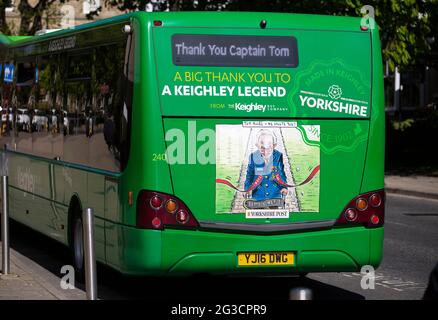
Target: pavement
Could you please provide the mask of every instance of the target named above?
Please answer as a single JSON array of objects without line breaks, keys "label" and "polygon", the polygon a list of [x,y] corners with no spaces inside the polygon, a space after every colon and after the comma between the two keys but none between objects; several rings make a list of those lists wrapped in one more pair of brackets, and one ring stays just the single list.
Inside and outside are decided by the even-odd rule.
[{"label": "pavement", "polygon": [[[61,288],[60,278],[47,270],[32,260],[11,248],[10,251],[10,273],[6,275],[0,273],[0,300],[86,300],[86,293],[82,290],[75,288],[66,290]],[[2,259],[2,253],[0,249],[0,259]]]},{"label": "pavement", "polygon": [[409,176],[387,175],[385,178],[385,189],[387,193],[396,193],[398,194],[414,196],[426,198],[438,199],[438,177],[418,176]]},{"label": "pavement", "polygon": [[[65,290],[61,288],[60,279],[62,275],[57,275],[41,266],[41,265],[11,248],[10,254],[11,260],[11,271],[10,275],[0,275],[0,300],[81,300],[86,299],[86,295],[83,289],[77,288]],[[388,194],[396,194],[414,196],[422,198],[438,199],[438,177],[416,176],[400,176],[392,175],[390,176],[385,176],[385,189]],[[0,262],[1,260],[1,249],[0,251]]]}]

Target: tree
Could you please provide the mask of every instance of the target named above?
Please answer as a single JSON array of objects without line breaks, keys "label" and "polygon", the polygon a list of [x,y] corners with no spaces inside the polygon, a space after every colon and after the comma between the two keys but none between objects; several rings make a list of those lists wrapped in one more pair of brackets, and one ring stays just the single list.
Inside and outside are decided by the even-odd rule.
[{"label": "tree", "polygon": [[18,7],[21,17],[20,25],[19,30],[19,35],[34,35],[36,31],[41,30],[43,25],[42,23],[44,15],[47,13],[51,6],[57,3],[64,3],[69,0],[40,0],[33,6],[29,5],[29,0],[20,0]]},{"label": "tree", "polygon": [[[375,19],[379,26],[381,35],[383,59],[387,61],[392,71],[397,65],[402,70],[416,64],[421,56],[430,51],[431,47],[431,38],[437,30],[437,23],[438,0],[425,0],[421,1],[411,0],[400,1],[396,0],[382,0],[376,1],[364,0],[333,0],[305,1],[283,0],[254,0],[250,1],[238,0],[156,0],[152,1],[144,0],[105,0],[106,4],[117,8],[122,11],[146,10],[151,8],[155,11],[162,11],[166,10],[175,11],[215,11],[219,10],[240,11],[285,12],[337,15],[362,16],[361,9],[364,5],[371,5],[374,9]],[[432,22],[432,17],[435,17],[435,23]]]},{"label": "tree", "polygon": [[[417,63],[421,56],[430,51],[431,47],[428,39],[431,34],[431,12],[437,8],[438,4],[438,0],[427,0],[423,1],[409,0],[400,1],[392,0],[381,0],[371,4],[375,10],[375,19],[379,25],[379,29],[382,43],[382,52],[384,60],[388,62],[391,70],[394,70],[395,66],[399,66],[401,70],[408,68]],[[348,5],[353,8],[359,13],[361,7],[369,1],[353,0],[348,0]]]},{"label": "tree", "polygon": [[[46,0],[32,1],[33,5],[29,4],[29,0],[20,0],[18,4],[17,8],[20,13],[20,23],[18,33],[20,35],[34,35],[36,31],[43,29],[43,18],[49,19],[47,18],[55,13],[53,9],[54,5],[66,2],[70,0]],[[10,0],[0,0],[0,32],[4,34],[11,34],[11,31],[6,21],[6,16],[5,14],[6,8],[10,6]]]},{"label": "tree", "polygon": [[106,5],[117,7],[119,10],[124,11],[146,10],[151,8],[155,11],[164,11],[168,10],[173,11],[218,11],[223,9],[233,0],[199,0],[195,1],[191,0],[136,0],[132,1],[126,0],[105,0]]},{"label": "tree", "polygon": [[6,16],[5,14],[6,8],[9,4],[10,1],[6,0],[0,0],[0,32],[5,34],[9,34],[10,32],[9,28],[6,22]]}]

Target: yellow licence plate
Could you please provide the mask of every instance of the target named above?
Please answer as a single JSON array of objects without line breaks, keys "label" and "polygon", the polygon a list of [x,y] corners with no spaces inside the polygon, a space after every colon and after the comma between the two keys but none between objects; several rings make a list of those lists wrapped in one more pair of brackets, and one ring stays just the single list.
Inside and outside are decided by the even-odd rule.
[{"label": "yellow licence plate", "polygon": [[238,266],[255,266],[276,265],[294,265],[295,255],[293,252],[242,252],[238,254]]}]

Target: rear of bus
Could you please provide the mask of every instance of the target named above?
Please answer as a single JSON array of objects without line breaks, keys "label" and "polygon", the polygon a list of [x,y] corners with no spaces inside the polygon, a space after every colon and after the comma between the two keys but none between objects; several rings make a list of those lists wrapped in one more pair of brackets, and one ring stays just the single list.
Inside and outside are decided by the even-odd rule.
[{"label": "rear of bus", "polygon": [[285,14],[245,13],[159,13],[139,15],[135,26],[139,46],[136,50],[140,79],[136,86],[134,98],[144,106],[133,110],[132,145],[125,181],[134,191],[134,206],[127,208],[128,222],[136,226],[124,232],[124,272],[136,274],[151,272],[178,274],[207,272],[212,273],[286,273],[359,270],[363,265],[379,266],[382,256],[384,213],[383,169],[384,157],[384,111],[382,65],[378,30],[361,26],[359,18]]}]

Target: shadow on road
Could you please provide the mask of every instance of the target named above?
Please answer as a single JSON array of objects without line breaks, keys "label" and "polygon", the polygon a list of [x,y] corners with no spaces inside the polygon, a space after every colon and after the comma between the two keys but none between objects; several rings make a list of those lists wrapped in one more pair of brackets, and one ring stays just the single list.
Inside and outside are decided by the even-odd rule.
[{"label": "shadow on road", "polygon": [[[247,300],[288,300],[290,289],[297,287],[306,287],[312,289],[314,300],[364,300],[363,296],[353,292],[349,291],[308,278],[295,276],[249,277],[199,275],[186,277],[130,277],[124,276],[106,266],[98,265],[97,275],[99,284],[98,293],[99,299],[157,299],[211,301],[223,301],[232,299]],[[58,277],[62,277],[60,271],[62,266],[70,263],[70,254],[68,249],[55,241],[16,222],[10,222],[11,247],[15,250],[38,264]],[[84,289],[84,284],[77,284],[77,288]]]}]

